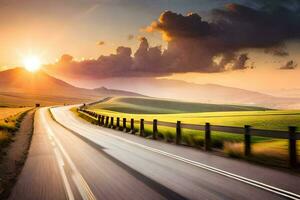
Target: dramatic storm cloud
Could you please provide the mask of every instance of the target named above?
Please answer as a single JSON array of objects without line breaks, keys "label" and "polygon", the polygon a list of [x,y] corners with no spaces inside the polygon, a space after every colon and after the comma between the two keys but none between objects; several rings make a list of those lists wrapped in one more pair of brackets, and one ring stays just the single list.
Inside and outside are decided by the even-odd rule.
[{"label": "dramatic storm cloud", "polygon": [[[246,60],[244,55],[238,55],[238,51],[253,48],[263,48],[268,53],[278,56],[284,56],[288,55],[284,45],[287,40],[296,39],[300,39],[300,26],[299,1],[294,1],[299,7],[289,7],[290,4],[279,3],[275,3],[272,7],[267,4],[270,1],[255,1],[260,3],[253,7],[236,4],[229,4],[223,9],[216,9],[212,11],[212,21],[205,21],[197,14],[193,13],[186,16],[169,11],[162,13],[159,19],[151,24],[147,30],[152,32],[155,31],[160,31],[169,44],[167,52],[172,53],[177,60],[176,66],[180,67],[185,66],[191,71],[210,72],[215,70],[220,71],[226,70],[230,63],[233,70],[246,68]],[[223,60],[217,65],[213,64],[214,56],[221,56]]]},{"label": "dramatic storm cloud", "polygon": [[[151,24],[146,30],[150,32],[160,32],[168,44],[166,49],[162,51],[160,46],[151,47],[146,38],[140,38],[140,45],[136,52],[132,53],[131,49],[127,47],[118,47],[116,53],[109,56],[100,56],[97,60],[74,61],[71,56],[63,56],[59,62],[53,65],[49,66],[50,70],[58,71],[67,75],[74,76],[84,76],[97,79],[112,77],[129,76],[162,76],[174,73],[197,72],[209,73],[214,72],[222,72],[228,70],[242,70],[248,68],[247,62],[249,59],[247,52],[250,48],[263,49],[265,53],[271,54],[277,56],[289,56],[284,43],[289,40],[300,39],[300,2],[297,0],[277,1],[257,0],[244,5],[238,4],[228,4],[224,8],[212,10],[209,21],[203,19],[199,14],[193,13],[186,15],[175,13],[171,11],[163,12],[158,19]],[[288,68],[295,67],[293,62],[281,68]],[[131,35],[127,39],[134,39]]]}]

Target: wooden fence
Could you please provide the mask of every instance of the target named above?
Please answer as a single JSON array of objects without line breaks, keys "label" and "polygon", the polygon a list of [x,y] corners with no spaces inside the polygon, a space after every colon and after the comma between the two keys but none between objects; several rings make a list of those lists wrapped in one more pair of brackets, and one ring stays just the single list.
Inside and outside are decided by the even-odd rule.
[{"label": "wooden fence", "polygon": [[[297,140],[300,140],[300,135],[297,131],[297,127],[291,126],[288,127],[288,131],[266,130],[259,129],[255,129],[248,125],[246,125],[243,127],[235,127],[227,126],[211,125],[209,122],[204,125],[191,124],[181,123],[181,121],[176,121],[178,123],[158,121],[156,118],[152,121],[147,121],[143,119],[137,120],[132,119],[128,120],[125,118],[122,119],[122,125],[120,125],[120,119],[118,116],[116,119],[116,126],[114,126],[114,117],[107,116],[98,114],[92,111],[86,110],[82,107],[79,107],[78,111],[87,115],[97,121],[97,125],[113,128],[134,134],[136,133],[135,123],[140,124],[139,129],[139,135],[143,137],[145,136],[145,125],[152,125],[152,139],[156,140],[158,137],[158,126],[162,126],[171,127],[176,129],[176,133],[175,142],[179,146],[182,142],[182,128],[187,129],[203,131],[205,132],[204,139],[204,147],[206,151],[211,151],[211,131],[218,131],[228,133],[244,135],[244,152],[245,156],[251,155],[251,137],[256,136],[279,139],[287,139],[289,146],[289,166],[294,168],[298,165],[297,156]],[[127,122],[130,122],[130,129],[127,128]]]}]

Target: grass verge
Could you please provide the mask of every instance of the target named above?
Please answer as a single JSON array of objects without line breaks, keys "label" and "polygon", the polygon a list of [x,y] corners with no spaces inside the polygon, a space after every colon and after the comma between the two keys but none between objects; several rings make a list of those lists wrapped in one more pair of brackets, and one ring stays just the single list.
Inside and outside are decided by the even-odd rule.
[{"label": "grass verge", "polygon": [[30,110],[31,109],[28,109],[24,111],[16,114],[4,119],[0,120],[0,161],[2,159],[4,151],[3,151],[5,147],[7,147],[13,140],[14,133],[20,128],[21,123],[23,119]]}]

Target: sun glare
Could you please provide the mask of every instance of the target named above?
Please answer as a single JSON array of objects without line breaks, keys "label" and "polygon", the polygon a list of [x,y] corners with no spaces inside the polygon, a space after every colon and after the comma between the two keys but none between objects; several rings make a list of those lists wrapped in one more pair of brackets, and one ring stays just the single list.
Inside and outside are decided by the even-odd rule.
[{"label": "sun glare", "polygon": [[23,61],[23,62],[25,69],[31,72],[34,72],[38,70],[39,68],[40,70],[41,64],[40,59],[36,56],[28,56],[24,58]]}]

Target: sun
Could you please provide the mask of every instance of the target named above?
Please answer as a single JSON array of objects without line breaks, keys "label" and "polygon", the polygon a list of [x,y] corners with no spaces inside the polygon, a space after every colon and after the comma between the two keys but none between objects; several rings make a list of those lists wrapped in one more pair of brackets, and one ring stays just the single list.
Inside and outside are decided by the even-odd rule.
[{"label": "sun", "polygon": [[28,56],[23,59],[23,62],[25,69],[31,72],[34,72],[40,69],[41,65],[41,63],[39,57],[32,55],[30,56]]}]

